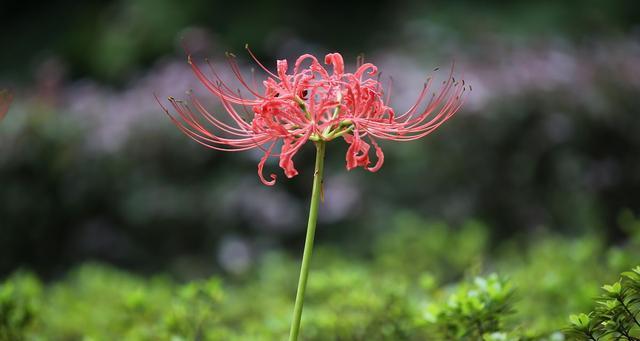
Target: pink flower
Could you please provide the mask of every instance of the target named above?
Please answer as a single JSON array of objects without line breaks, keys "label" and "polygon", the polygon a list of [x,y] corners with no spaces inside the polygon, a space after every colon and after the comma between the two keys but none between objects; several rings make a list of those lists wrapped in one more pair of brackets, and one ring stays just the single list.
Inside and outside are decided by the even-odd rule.
[{"label": "pink flower", "polygon": [[[372,172],[379,170],[384,161],[384,155],[376,140],[410,141],[421,138],[432,132],[457,112],[463,103],[463,95],[466,90],[465,81],[457,82],[452,76],[453,68],[437,93],[427,96],[434,80],[429,76],[414,105],[407,111],[398,115],[389,105],[390,90],[385,96],[376,65],[359,60],[355,73],[345,72],[344,62],[340,53],[332,53],[325,56],[324,63],[332,67],[331,73],[312,55],[306,54],[299,57],[291,69],[286,60],[278,60],[275,74],[271,72],[258,61],[251,51],[247,49],[255,61],[268,76],[259,90],[255,80],[247,81],[242,74],[232,54],[227,54],[231,70],[249,96],[244,96],[240,90],[225,83],[212,66],[210,78],[189,57],[188,61],[195,75],[211,94],[217,97],[229,118],[224,121],[206,109],[196,96],[190,94],[190,104],[169,97],[169,101],[179,115],[173,115],[163,106],[164,110],[175,124],[187,135],[199,143],[216,150],[227,151],[241,151],[258,148],[265,152],[258,165],[258,171],[261,181],[268,186],[275,183],[276,175],[272,174],[269,181],[264,178],[263,169],[268,157],[279,157],[279,165],[289,179],[298,174],[292,158],[307,141],[329,141],[341,137],[349,146],[346,156],[346,166],[348,170],[361,166]],[[375,164],[370,160],[371,146],[376,155]],[[274,152],[275,146],[280,146],[280,152]]]},{"label": "pink flower", "polygon": [[2,120],[8,111],[13,98],[13,96],[11,92],[7,90],[0,90],[0,120]]}]

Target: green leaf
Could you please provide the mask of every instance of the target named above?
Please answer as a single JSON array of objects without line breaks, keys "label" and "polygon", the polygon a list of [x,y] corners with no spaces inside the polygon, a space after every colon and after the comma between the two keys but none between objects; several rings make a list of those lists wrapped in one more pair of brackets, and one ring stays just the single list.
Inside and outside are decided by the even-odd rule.
[{"label": "green leaf", "polygon": [[622,289],[620,281],[618,281],[611,285],[603,285],[602,288],[610,294],[616,296],[620,294]]},{"label": "green leaf", "polygon": [[625,272],[623,272],[622,275],[623,276],[631,280],[636,281],[640,281],[640,274],[635,272],[629,271]]},{"label": "green leaf", "polygon": [[583,313],[581,313],[577,315],[571,315],[569,318],[571,323],[576,327],[581,328],[579,329],[584,329],[588,328],[590,321],[590,317]]}]

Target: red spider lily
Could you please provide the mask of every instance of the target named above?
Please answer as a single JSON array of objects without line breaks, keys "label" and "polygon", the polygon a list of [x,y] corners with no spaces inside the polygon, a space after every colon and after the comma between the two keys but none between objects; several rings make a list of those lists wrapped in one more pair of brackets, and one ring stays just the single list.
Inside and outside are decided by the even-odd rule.
[{"label": "red spider lily", "polygon": [[[418,139],[432,132],[457,112],[463,103],[463,95],[466,90],[465,81],[457,82],[452,76],[453,68],[439,90],[427,99],[433,80],[430,76],[425,83],[415,103],[404,113],[397,115],[389,105],[390,91],[386,95],[379,78],[377,67],[360,59],[354,73],[345,72],[343,57],[338,52],[325,55],[324,63],[332,66],[332,74],[312,55],[304,54],[297,59],[290,74],[287,60],[277,60],[276,74],[270,71],[247,49],[251,56],[267,76],[260,91],[254,79],[249,82],[244,78],[233,54],[227,54],[231,70],[241,85],[251,96],[245,97],[240,90],[225,83],[211,65],[211,77],[207,76],[189,57],[188,61],[195,75],[211,94],[216,96],[230,117],[225,122],[209,111],[193,94],[189,94],[191,104],[169,97],[169,101],[179,115],[173,115],[163,106],[164,110],[180,130],[199,143],[216,150],[227,151],[242,151],[260,147],[265,152],[257,167],[261,181],[268,186],[275,183],[276,175],[270,174],[271,180],[266,180],[263,175],[264,163],[271,156],[280,158],[279,164],[286,176],[290,178],[298,174],[293,162],[293,157],[307,141],[329,141],[341,136],[349,145],[346,157],[346,166],[348,170],[361,166],[372,172],[379,170],[384,160],[384,155],[376,140],[381,139],[400,141],[408,141]],[[373,145],[377,159],[373,166],[369,155]],[[272,151],[279,141],[281,145],[279,154]]]},{"label": "red spider lily", "polygon": [[7,90],[0,90],[0,120],[2,120],[8,111],[13,98],[13,96],[11,92]]}]

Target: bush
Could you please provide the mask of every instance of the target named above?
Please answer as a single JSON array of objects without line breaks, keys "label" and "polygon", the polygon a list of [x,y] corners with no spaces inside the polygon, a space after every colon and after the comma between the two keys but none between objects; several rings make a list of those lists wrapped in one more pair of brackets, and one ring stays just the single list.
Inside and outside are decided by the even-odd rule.
[{"label": "bush", "polygon": [[[485,225],[467,222],[458,227],[426,221],[415,215],[404,213],[397,216],[393,225],[373,241],[370,254],[358,256],[320,245],[313,259],[302,324],[303,340],[521,340],[562,340],[562,331],[571,312],[591,309],[599,284],[632,265],[639,257],[637,230],[632,228],[627,243],[608,248],[596,234],[573,239],[551,234],[530,237],[527,245],[515,240],[493,247]],[[61,279],[44,285],[33,275],[21,271],[6,279],[0,288],[0,339],[109,340],[281,340],[287,337],[299,267],[299,262],[281,252],[267,252],[248,275],[240,276],[216,276],[182,282],[166,275],[143,277],[99,263],[85,263]],[[586,315],[595,326],[605,316],[611,316],[611,320],[630,326],[620,307],[610,303],[619,296],[632,312],[638,310],[636,270],[624,274],[624,279],[609,287],[601,305],[594,313],[572,317],[572,321],[583,323]],[[634,220],[623,214],[630,226]]]},{"label": "bush", "polygon": [[570,320],[572,325],[567,334],[576,340],[627,340],[631,341],[640,340],[640,265],[631,271],[623,272],[622,278],[610,285],[605,285],[601,288],[605,291],[596,301],[598,305],[595,310],[587,314],[571,315]]},{"label": "bush", "polygon": [[40,311],[40,303],[42,291],[42,286],[38,279],[29,273],[19,272],[12,276],[4,283],[0,287],[0,340],[22,340],[28,329],[34,322]]}]

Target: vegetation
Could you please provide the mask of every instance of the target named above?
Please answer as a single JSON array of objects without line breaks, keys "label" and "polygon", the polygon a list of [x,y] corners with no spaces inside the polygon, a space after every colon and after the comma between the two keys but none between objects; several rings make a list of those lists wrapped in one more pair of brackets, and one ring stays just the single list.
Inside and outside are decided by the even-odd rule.
[{"label": "vegetation", "polygon": [[[398,145],[382,143],[387,159],[379,174],[344,170],[344,145],[328,146],[324,194],[301,331],[303,340],[456,340],[483,341],[638,340],[640,237],[640,121],[638,20],[640,1],[627,0],[452,1],[270,1],[214,2],[202,0],[120,0],[50,1],[37,6],[18,0],[0,3],[0,39],[8,48],[0,54],[0,89],[9,89],[15,98],[0,128],[0,340],[97,340],[284,340],[288,332],[299,267],[312,173],[313,148],[303,148],[296,158],[301,176],[266,190],[255,178],[257,154],[208,152],[176,131],[152,96],[176,95],[193,88],[213,113],[220,111],[199,88],[186,63],[185,48],[201,61],[208,56],[215,67],[224,62],[224,51],[237,52],[242,74],[251,75],[251,59],[242,52],[246,42],[272,71],[277,60],[305,53],[342,52],[351,68],[361,53],[385,70],[381,80],[394,83],[392,105],[408,109],[430,69],[446,69],[452,59],[474,89],[462,112],[428,140]],[[279,167],[267,162],[265,170]]]},{"label": "vegetation", "polygon": [[[617,333],[628,333],[628,340],[636,340],[638,330],[626,309],[637,316],[640,267],[623,274],[623,279],[606,288],[593,313],[568,316],[572,312],[592,310],[600,282],[632,266],[640,254],[640,246],[633,236],[627,244],[608,248],[595,235],[569,239],[558,235],[537,236],[527,247],[505,246],[494,252],[484,225],[471,222],[457,228],[425,221],[414,215],[404,214],[397,218],[395,224],[372,243],[371,257],[350,257],[330,247],[321,246],[314,262],[303,319],[302,334],[305,340],[561,340],[568,339],[587,340],[591,335],[599,340],[617,339]],[[165,275],[142,277],[103,264],[89,263],[79,266],[64,278],[44,283],[31,273],[17,271],[0,286],[0,338],[11,340],[30,339],[83,340],[281,340],[287,336],[298,262],[283,253],[268,252],[247,276],[222,275],[188,281],[178,281]]]},{"label": "vegetation", "polygon": [[603,285],[604,292],[597,301],[598,307],[588,314],[571,315],[570,318],[572,326],[568,333],[579,340],[640,340],[640,265],[631,271],[623,272],[622,278],[610,285]]}]

